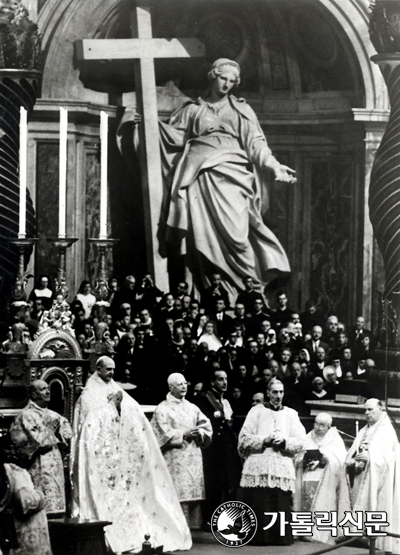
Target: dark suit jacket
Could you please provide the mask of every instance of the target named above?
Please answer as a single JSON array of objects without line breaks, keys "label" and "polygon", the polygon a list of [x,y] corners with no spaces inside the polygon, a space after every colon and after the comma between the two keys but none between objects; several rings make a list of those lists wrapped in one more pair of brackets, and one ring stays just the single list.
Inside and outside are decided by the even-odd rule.
[{"label": "dark suit jacket", "polygon": [[262,300],[264,305],[263,310],[267,308],[264,300],[261,293],[253,290],[254,291],[249,292],[245,290],[240,293],[239,294],[236,301],[236,304],[243,304],[245,307],[247,313],[254,311],[254,304],[255,300]]},{"label": "dark suit jacket", "polygon": [[224,300],[226,309],[230,308],[229,296],[226,290],[221,286],[220,286],[217,291],[212,287],[205,289],[201,296],[201,303],[204,307],[207,314],[211,314],[211,313],[215,312],[215,299],[221,296]]},{"label": "dark suit jacket", "polygon": [[216,325],[217,329],[217,333],[219,337],[226,340],[232,328],[232,324],[233,320],[230,316],[225,313],[221,313],[223,314],[223,316],[222,320],[218,320],[217,316],[215,313],[211,314],[210,319],[214,321]]},{"label": "dark suit jacket", "polygon": [[[310,353],[310,357],[313,359],[315,357],[315,353],[313,350],[313,341],[311,340],[307,340],[309,341],[305,341],[305,347],[308,351]],[[327,356],[329,349],[329,345],[320,339],[319,342],[319,347],[323,347],[325,349],[325,353]]]},{"label": "dark suit jacket", "polygon": [[193,401],[210,420],[213,430],[213,435],[212,442],[209,448],[202,450],[206,491],[212,489],[224,490],[238,487],[241,475],[241,461],[237,449],[237,440],[233,432],[231,422],[227,421],[222,417],[223,411],[222,404],[218,395],[213,392],[213,390],[209,390],[205,394],[196,396]]}]

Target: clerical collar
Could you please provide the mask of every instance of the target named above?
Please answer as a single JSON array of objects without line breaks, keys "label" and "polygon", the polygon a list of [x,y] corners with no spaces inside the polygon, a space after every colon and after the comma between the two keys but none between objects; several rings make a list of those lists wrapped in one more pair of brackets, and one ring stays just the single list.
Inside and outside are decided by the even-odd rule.
[{"label": "clerical collar", "polygon": [[30,403],[36,408],[40,410],[44,410],[48,407],[41,407],[35,403],[32,399],[30,399]]},{"label": "clerical collar", "polygon": [[216,398],[222,401],[223,399],[223,395],[224,394],[220,393],[213,388],[211,388],[212,393],[213,393]]},{"label": "clerical collar", "polygon": [[176,398],[170,391],[167,395],[167,400],[170,401],[177,403],[181,403],[183,402],[185,398],[184,397],[181,399]]},{"label": "clerical collar", "polygon": [[269,402],[267,402],[266,405],[266,407],[272,410],[277,412],[278,411],[283,410],[283,406],[281,405],[277,405],[279,406],[274,405]]}]

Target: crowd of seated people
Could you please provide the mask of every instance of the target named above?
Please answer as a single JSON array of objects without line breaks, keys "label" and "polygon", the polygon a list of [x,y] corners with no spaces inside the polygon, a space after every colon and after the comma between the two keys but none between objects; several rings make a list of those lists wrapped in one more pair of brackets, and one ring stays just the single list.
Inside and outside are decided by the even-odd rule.
[{"label": "crowd of seated people", "polygon": [[[367,386],[374,368],[374,343],[370,330],[365,328],[363,316],[359,316],[353,326],[347,327],[333,314],[322,314],[311,300],[306,303],[304,313],[291,309],[285,291],[277,291],[274,308],[267,306],[264,296],[254,288],[253,279],[249,276],[244,281],[244,289],[233,306],[221,283],[221,275],[214,273],[210,285],[198,299],[189,294],[187,282],[180,282],[175,290],[164,294],[158,290],[149,273],[138,283],[133,275],[128,275],[120,287],[116,279],[109,280],[106,298],[100,302],[88,280],[82,283],[76,296],[67,303],[63,297],[53,291],[48,276],[41,276],[31,294],[28,306],[11,324],[8,336],[1,339],[4,352],[11,341],[30,342],[47,327],[67,330],[74,334],[81,348],[83,357],[93,360],[92,370],[99,355],[108,354],[116,363],[116,377],[140,403],[156,404],[165,398],[167,376],[174,372],[182,372],[189,385],[189,399],[207,387],[207,376],[218,367],[227,372],[229,386],[228,397],[237,411],[245,415],[255,401],[262,398],[272,377],[276,377],[285,384],[285,403],[298,411],[301,416],[310,415],[306,400],[333,400],[336,394],[345,391],[369,395]],[[360,381],[359,385],[348,386],[349,381]]]}]

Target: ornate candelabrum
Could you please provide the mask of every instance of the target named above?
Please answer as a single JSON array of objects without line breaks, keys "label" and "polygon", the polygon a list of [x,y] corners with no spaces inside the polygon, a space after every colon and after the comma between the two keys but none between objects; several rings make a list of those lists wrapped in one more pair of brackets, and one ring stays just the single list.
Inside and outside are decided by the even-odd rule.
[{"label": "ornate candelabrum", "polygon": [[79,239],[75,238],[47,238],[46,240],[58,249],[59,256],[58,273],[56,284],[56,295],[61,294],[65,300],[68,296],[69,290],[67,283],[66,264],[66,250],[72,246]]},{"label": "ornate candelabrum", "polygon": [[96,279],[95,294],[97,300],[96,305],[96,315],[99,320],[103,320],[105,318],[106,310],[109,306],[108,299],[109,295],[108,280],[108,274],[106,266],[106,252],[107,248],[113,247],[120,239],[98,238],[89,238],[89,241],[97,247],[100,255],[98,275]]},{"label": "ornate candelabrum", "polygon": [[22,239],[18,238],[16,239],[10,239],[10,243],[19,248],[18,268],[14,286],[11,292],[12,303],[14,306],[17,304],[25,305],[27,300],[26,286],[29,279],[34,276],[25,272],[25,266],[26,250],[31,251],[38,238],[34,238]]}]

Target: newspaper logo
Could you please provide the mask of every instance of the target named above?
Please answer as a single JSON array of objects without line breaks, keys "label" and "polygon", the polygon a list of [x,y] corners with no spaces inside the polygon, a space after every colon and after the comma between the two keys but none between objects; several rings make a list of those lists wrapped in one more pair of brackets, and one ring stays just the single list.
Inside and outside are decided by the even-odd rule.
[{"label": "newspaper logo", "polygon": [[220,505],[214,512],[211,519],[211,530],[213,535],[218,542],[228,547],[240,547],[249,543],[256,533],[257,527],[257,520],[255,512],[247,504],[233,501],[229,501]]}]

